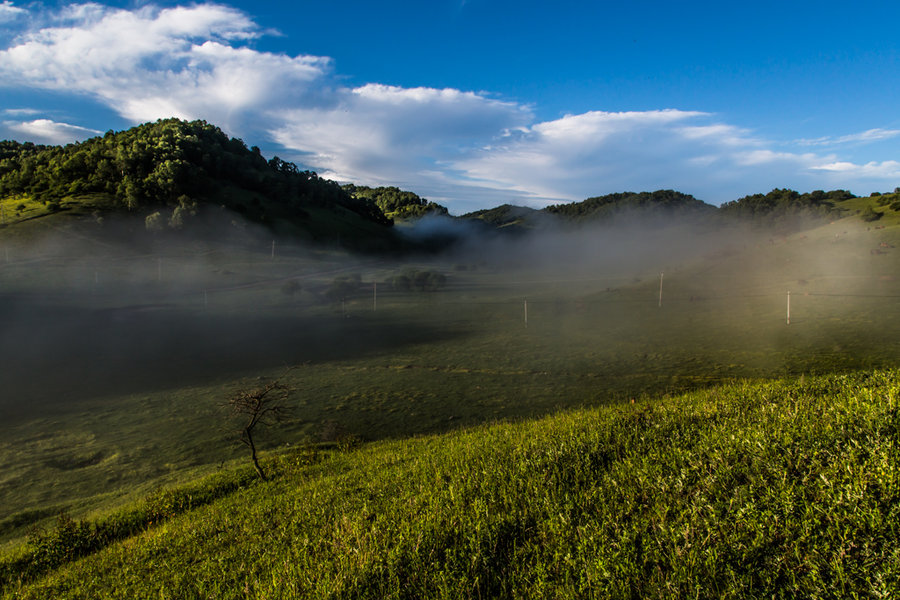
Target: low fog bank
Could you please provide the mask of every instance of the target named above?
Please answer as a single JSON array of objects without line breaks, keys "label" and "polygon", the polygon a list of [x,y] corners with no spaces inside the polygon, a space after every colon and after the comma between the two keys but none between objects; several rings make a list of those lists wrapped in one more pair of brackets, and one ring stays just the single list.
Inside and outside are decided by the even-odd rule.
[{"label": "low fog bank", "polygon": [[612,273],[632,273],[664,269],[711,253],[740,251],[770,238],[771,234],[757,231],[748,226],[697,219],[622,213],[614,219],[597,222],[571,223],[546,214],[531,214],[527,226],[518,224],[497,228],[476,220],[457,219],[441,216],[428,216],[408,226],[403,233],[413,239],[424,242],[437,240],[442,243],[438,255],[443,262],[483,262],[502,269],[533,270],[535,274],[564,272],[608,275]]},{"label": "low fog bank", "polygon": [[[833,224],[809,234],[773,235],[770,231],[708,222],[625,215],[611,222],[576,226],[553,224],[507,234],[470,222],[440,218],[424,219],[405,232],[425,245],[424,250],[403,255],[353,255],[337,244],[304,244],[250,224],[229,222],[216,232],[208,228],[199,236],[186,231],[152,235],[132,230],[55,230],[27,243],[6,238],[0,251],[0,353],[4,409],[63,403],[73,399],[181,386],[277,366],[391,353],[399,348],[469,334],[459,320],[410,321],[402,310],[374,312],[380,302],[435,303],[433,292],[467,291],[467,302],[489,292],[495,299],[518,298],[533,289],[558,296],[556,302],[581,302],[591,294],[638,287],[650,305],[657,301],[655,287],[665,273],[665,304],[727,297],[749,306],[765,300],[777,315],[787,291],[810,296],[830,294],[843,301],[828,317],[835,320],[854,313],[853,294],[894,294],[892,254],[869,252],[879,246],[878,233],[859,225]],[[576,292],[557,282],[578,279],[590,283]],[[499,276],[493,289],[483,292],[488,273]],[[830,334],[823,318],[818,335],[826,340]],[[802,304],[795,300],[795,321],[802,318]],[[502,287],[512,281],[529,283],[530,287]]]},{"label": "low fog bank", "polygon": [[350,359],[375,353],[388,353],[408,344],[442,340],[457,334],[426,323],[409,328],[387,313],[372,319],[363,310],[345,311],[364,279],[371,282],[389,261],[348,252],[336,243],[303,243],[232,216],[186,231],[148,232],[137,219],[108,220],[100,226],[93,224],[39,229],[26,238],[0,237],[0,390],[0,401],[7,421],[47,409],[59,410],[82,399],[185,386],[238,377],[263,369],[308,362]]},{"label": "low fog bank", "polygon": [[[684,215],[623,211],[610,219],[573,222],[538,213],[530,215],[528,224],[496,228],[479,221],[436,216],[425,217],[406,228],[406,235],[418,240],[442,240],[442,245],[435,253],[443,264],[481,262],[502,269],[513,269],[551,274],[563,272],[597,274],[656,272],[685,267],[703,260],[741,256],[741,267],[760,277],[770,273],[777,280],[784,265],[793,260],[792,271],[812,273],[829,272],[833,277],[872,275],[881,271],[884,261],[871,261],[868,256],[885,252],[884,236],[879,230],[852,219],[832,221],[819,217],[790,216],[790,227],[785,222],[769,227],[714,215]],[[785,255],[774,258],[773,251]]]},{"label": "low fog bank", "polygon": [[101,308],[48,305],[6,295],[0,297],[0,355],[3,361],[2,404],[7,422],[45,407],[64,408],[64,404],[82,399],[173,388],[234,378],[257,370],[308,362],[351,359],[375,353],[388,353],[408,344],[439,341],[454,334],[434,327],[407,328],[389,320],[365,321],[358,317],[351,321],[338,315],[315,316],[247,314],[240,306],[226,314],[212,314],[171,304],[146,304]]}]

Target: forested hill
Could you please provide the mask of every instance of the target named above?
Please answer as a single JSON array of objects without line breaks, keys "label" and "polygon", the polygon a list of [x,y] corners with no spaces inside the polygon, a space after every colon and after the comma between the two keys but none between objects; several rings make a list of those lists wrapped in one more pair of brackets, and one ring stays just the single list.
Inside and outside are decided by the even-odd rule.
[{"label": "forested hill", "polygon": [[[257,147],[248,148],[240,139],[230,138],[218,128],[203,121],[186,122],[178,119],[166,119],[64,146],[43,146],[6,141],[0,143],[0,198],[17,198],[42,204],[51,212],[76,206],[79,198],[106,199],[105,207],[140,214],[159,210],[168,223],[180,226],[186,218],[208,203],[222,206],[240,213],[250,220],[269,225],[284,222],[300,225],[319,209],[351,215],[371,225],[389,227],[391,222],[369,198],[352,196],[338,184],[276,157],[266,161]],[[316,223],[306,223],[306,228],[316,228]]]},{"label": "forested hill", "polygon": [[405,191],[393,186],[372,188],[372,187],[347,184],[342,187],[352,196],[359,199],[370,200],[376,204],[387,218],[413,219],[429,215],[448,215],[448,209],[440,204],[429,201],[410,191]]},{"label": "forested hill", "polygon": [[842,211],[836,203],[854,198],[853,194],[845,190],[835,190],[827,192],[820,190],[802,194],[790,189],[775,189],[766,194],[757,194],[746,196],[734,201],[724,203],[719,208],[719,212],[724,216],[751,222],[760,225],[788,225],[791,221],[813,217],[830,217]]},{"label": "forested hill", "polygon": [[671,190],[659,190],[652,192],[624,192],[589,198],[580,202],[548,206],[544,210],[548,213],[574,220],[601,219],[623,214],[627,212],[639,212],[643,215],[656,214],[668,216],[708,215],[715,212],[715,207],[698,200],[692,196]]},{"label": "forested hill", "polygon": [[669,222],[673,219],[691,219],[711,217],[717,214],[716,207],[705,203],[689,195],[671,190],[658,190],[651,192],[623,192],[588,198],[582,201],[548,206],[540,210],[507,204],[491,209],[477,211],[463,215],[463,219],[476,220],[502,231],[521,231],[549,226],[560,226],[607,222],[621,218],[638,219],[648,225],[658,218],[664,218]]},{"label": "forested hill", "polygon": [[844,211],[841,203],[856,196],[845,190],[817,191],[802,193],[787,189],[775,189],[765,194],[749,195],[716,207],[701,201],[690,195],[671,190],[659,190],[651,192],[623,192],[588,198],[582,201],[548,206],[540,210],[507,204],[462,215],[461,219],[476,220],[500,230],[506,229],[521,230],[533,229],[549,224],[572,224],[606,222],[620,218],[640,219],[648,225],[661,217],[667,222],[686,219],[716,224],[739,223],[782,229],[794,229],[822,219],[833,218]]},{"label": "forested hill", "polygon": [[527,207],[506,204],[490,209],[484,209],[465,214],[459,218],[464,219],[476,220],[488,225],[499,229],[503,228],[518,231],[534,227],[543,211]]}]

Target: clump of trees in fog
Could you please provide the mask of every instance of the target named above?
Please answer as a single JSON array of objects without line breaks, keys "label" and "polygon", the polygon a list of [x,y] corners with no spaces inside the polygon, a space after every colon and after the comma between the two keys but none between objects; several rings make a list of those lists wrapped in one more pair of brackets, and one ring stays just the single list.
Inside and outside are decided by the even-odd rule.
[{"label": "clump of trees in fog", "polygon": [[444,274],[434,270],[419,270],[408,268],[389,278],[388,282],[393,290],[402,292],[415,291],[428,292],[441,290],[446,284],[447,279]]},{"label": "clump of trees in fog", "polygon": [[325,292],[325,297],[332,302],[337,302],[343,300],[352,296],[359,291],[362,285],[361,275],[357,274],[342,275],[335,278]]}]

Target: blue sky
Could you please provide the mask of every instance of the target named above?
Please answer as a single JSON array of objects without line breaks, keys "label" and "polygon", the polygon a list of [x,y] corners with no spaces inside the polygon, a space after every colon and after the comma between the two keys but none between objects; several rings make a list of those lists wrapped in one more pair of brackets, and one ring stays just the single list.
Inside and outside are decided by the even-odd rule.
[{"label": "blue sky", "polygon": [[40,3],[0,0],[0,138],[61,144],[168,116],[205,119],[249,143],[334,179],[370,185],[398,185],[446,205],[456,214],[505,202],[539,206],[613,192],[674,188],[714,204],[778,187],[808,190],[844,188],[861,195],[900,187],[900,2],[607,2],[479,0],[182,3],[172,2]]}]

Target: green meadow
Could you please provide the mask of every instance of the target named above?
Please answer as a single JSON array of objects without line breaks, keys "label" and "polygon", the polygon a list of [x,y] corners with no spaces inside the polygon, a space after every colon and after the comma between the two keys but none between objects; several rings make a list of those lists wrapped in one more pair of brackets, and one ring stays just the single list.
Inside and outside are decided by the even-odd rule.
[{"label": "green meadow", "polygon": [[[897,219],[890,212],[872,224],[850,216],[790,236],[750,233],[702,236],[678,251],[652,238],[543,257],[503,245],[508,254],[472,253],[407,260],[350,257],[338,250],[312,250],[248,235],[235,240],[119,245],[65,227],[39,244],[7,236],[0,252],[0,301],[4,317],[0,513],[5,593],[9,597],[751,597],[888,597],[898,593],[897,498],[897,373],[900,339]],[[256,433],[273,480],[256,482],[225,404],[230,395],[275,380],[291,388],[289,416]],[[447,280],[431,291],[393,289],[393,277],[418,271],[440,272]]]},{"label": "green meadow", "polygon": [[93,521],[58,520],[56,527],[36,536],[2,565],[7,598],[138,598],[232,598],[725,597],[892,597],[898,590],[900,550],[897,543],[900,503],[898,372],[889,370],[764,382],[736,382],[694,392],[597,408],[562,411],[542,419],[480,426],[455,432],[321,451],[309,446],[267,455],[265,463],[273,477],[262,483],[247,469],[234,469],[183,488],[161,493]]}]

